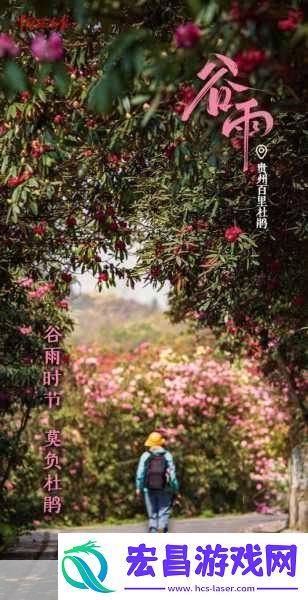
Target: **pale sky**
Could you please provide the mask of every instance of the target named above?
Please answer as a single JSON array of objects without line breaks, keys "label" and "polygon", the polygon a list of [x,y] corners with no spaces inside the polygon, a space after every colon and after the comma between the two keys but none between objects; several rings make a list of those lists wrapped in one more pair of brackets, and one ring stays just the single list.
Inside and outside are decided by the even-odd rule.
[{"label": "pale sky", "polygon": [[[159,292],[150,285],[145,285],[142,283],[136,283],[135,289],[128,288],[122,280],[119,280],[116,288],[104,289],[101,294],[106,295],[111,293],[124,298],[134,300],[144,304],[150,304],[156,296],[160,307],[163,311],[167,308],[168,300],[167,301],[168,288],[166,286]],[[71,299],[72,300],[81,293],[85,294],[98,295],[101,293],[96,289],[97,278],[95,278],[89,273],[79,275],[78,279],[81,286],[74,285],[72,286]]]},{"label": "pale sky", "polygon": [[[143,304],[151,304],[154,298],[157,298],[159,306],[162,310],[166,310],[168,305],[168,300],[167,298],[169,286],[165,285],[161,291],[159,292],[150,285],[146,285],[143,283],[136,283],[134,290],[126,286],[125,282],[122,280],[118,280],[116,288],[104,288],[101,293],[105,295],[110,294],[116,295],[127,299],[131,299],[139,302]],[[97,281],[90,273],[85,273],[78,275],[79,285],[75,284],[71,286],[71,291],[70,298],[71,302],[81,294],[99,295],[96,285]],[[134,248],[131,248],[128,258],[123,264],[127,267],[132,268],[136,262],[136,257],[134,253]]]}]

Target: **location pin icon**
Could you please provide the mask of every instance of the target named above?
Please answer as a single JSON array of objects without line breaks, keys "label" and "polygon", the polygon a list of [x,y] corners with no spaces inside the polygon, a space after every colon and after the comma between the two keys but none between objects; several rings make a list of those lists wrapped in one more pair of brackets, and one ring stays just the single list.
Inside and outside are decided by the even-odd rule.
[{"label": "location pin icon", "polygon": [[256,148],[256,153],[259,159],[263,160],[265,157],[268,151],[266,146],[262,144],[259,144]]}]

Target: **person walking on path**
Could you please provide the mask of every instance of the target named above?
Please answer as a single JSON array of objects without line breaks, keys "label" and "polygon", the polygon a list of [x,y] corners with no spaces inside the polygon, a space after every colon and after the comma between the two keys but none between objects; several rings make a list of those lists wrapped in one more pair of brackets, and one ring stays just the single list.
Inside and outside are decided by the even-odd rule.
[{"label": "person walking on path", "polygon": [[145,443],[146,450],[141,456],[138,464],[136,476],[136,496],[140,497],[143,492],[146,509],[149,519],[149,532],[154,533],[160,530],[164,532],[168,532],[168,524],[172,504],[173,496],[178,493],[179,489],[174,462],[171,453],[164,448],[165,441],[161,434],[157,432],[152,432],[148,437]]}]

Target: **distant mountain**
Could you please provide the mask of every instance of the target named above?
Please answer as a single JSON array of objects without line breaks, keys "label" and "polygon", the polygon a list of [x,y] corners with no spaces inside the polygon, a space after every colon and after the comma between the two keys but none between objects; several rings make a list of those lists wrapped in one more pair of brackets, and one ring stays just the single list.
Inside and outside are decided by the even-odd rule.
[{"label": "distant mountain", "polygon": [[154,299],[152,304],[143,304],[131,299],[126,299],[110,294],[102,295],[82,295],[73,302],[72,311],[75,324],[75,330],[71,340],[75,344],[80,344],[96,342],[104,349],[114,352],[130,352],[142,342],[165,344],[170,344],[174,346],[175,338],[186,338],[185,329],[182,325],[172,325],[165,316]]}]

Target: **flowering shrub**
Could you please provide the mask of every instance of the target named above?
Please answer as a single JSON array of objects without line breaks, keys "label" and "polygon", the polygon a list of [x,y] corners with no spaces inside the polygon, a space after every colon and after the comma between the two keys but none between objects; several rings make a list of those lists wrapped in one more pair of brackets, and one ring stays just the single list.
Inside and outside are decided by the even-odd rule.
[{"label": "flowering shrub", "polygon": [[217,512],[237,510],[270,510],[269,506],[277,503],[286,487],[286,463],[283,455],[290,417],[284,395],[280,396],[270,386],[263,383],[254,363],[246,361],[242,368],[231,366],[228,362],[213,358],[210,348],[199,347],[191,356],[176,354],[170,349],[152,349],[144,343],[130,356],[107,357],[94,348],[81,348],[72,364],[71,378],[67,383],[65,407],[61,412],[38,414],[29,433],[30,450],[22,479],[17,477],[10,482],[8,492],[11,496],[29,492],[30,504],[36,521],[41,518],[40,489],[42,468],[37,448],[44,443],[45,435],[42,431],[54,427],[63,431],[63,452],[62,495],[64,499],[63,519],[67,523],[81,523],[113,517],[122,518],[135,516],[141,509],[134,497],[134,480],[136,467],[147,434],[154,429],[161,431],[167,439],[167,445],[175,457],[182,495],[180,510],[182,515],[197,515],[207,508]]}]

